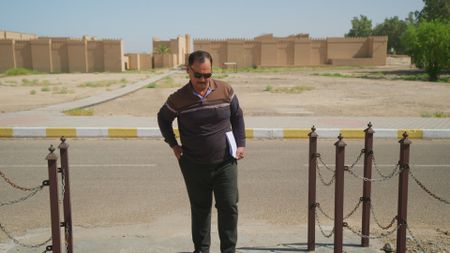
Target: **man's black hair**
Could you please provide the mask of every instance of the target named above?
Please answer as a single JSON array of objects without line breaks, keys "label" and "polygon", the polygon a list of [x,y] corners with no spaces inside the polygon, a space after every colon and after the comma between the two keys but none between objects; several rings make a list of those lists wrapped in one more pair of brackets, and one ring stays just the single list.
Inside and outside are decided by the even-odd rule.
[{"label": "man's black hair", "polygon": [[191,66],[195,63],[194,62],[198,61],[201,63],[205,62],[205,59],[209,59],[212,67],[212,65],[213,61],[211,56],[208,52],[200,50],[199,50],[192,52],[189,56],[188,60],[189,66]]}]

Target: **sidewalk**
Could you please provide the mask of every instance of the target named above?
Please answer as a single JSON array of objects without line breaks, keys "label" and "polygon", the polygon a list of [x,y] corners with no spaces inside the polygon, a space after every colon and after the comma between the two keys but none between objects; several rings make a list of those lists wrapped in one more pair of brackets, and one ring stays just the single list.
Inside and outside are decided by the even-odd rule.
[{"label": "sidewalk", "polygon": [[[247,116],[245,118],[248,138],[307,138],[310,128],[314,125],[319,136],[323,138],[336,138],[341,132],[345,138],[364,138],[363,130],[367,127],[368,122],[371,122],[375,131],[374,138],[398,138],[406,130],[411,138],[422,139],[442,138],[450,139],[450,118],[398,117],[285,117],[275,116],[271,117]],[[124,138],[129,137],[134,138],[139,137],[161,138],[155,114],[148,117],[118,116],[101,117],[95,116],[66,116],[56,111],[27,111],[0,115],[0,137],[55,137],[63,135],[70,137],[117,137]]]},{"label": "sidewalk", "polygon": [[[74,252],[119,253],[187,253],[193,251],[190,232],[189,216],[174,214],[170,214],[149,224],[138,224],[91,227],[74,227]],[[271,253],[294,252],[307,252],[307,227],[303,225],[275,225],[260,221],[246,221],[239,224],[238,231],[239,235],[236,253]],[[350,253],[382,253],[383,242],[379,240],[370,240],[370,247],[365,248],[360,246],[361,239],[347,230],[344,230],[344,240],[343,251]],[[334,251],[333,244],[333,237],[325,238],[316,226],[316,236],[315,253],[330,253]],[[29,240],[38,241],[45,240],[49,233],[50,229],[37,229],[28,232],[26,236],[17,239],[22,240]],[[37,249],[27,249],[10,243],[0,244],[0,252],[11,253],[34,253]],[[216,227],[217,227],[216,219],[212,219],[211,240],[211,253],[220,252],[219,246],[220,242]],[[329,233],[333,228],[329,226],[324,226],[325,233]]]}]

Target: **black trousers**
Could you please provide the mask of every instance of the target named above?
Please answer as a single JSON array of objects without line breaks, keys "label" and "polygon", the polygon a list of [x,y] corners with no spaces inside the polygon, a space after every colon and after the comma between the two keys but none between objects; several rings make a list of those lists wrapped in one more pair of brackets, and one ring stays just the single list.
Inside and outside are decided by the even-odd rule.
[{"label": "black trousers", "polygon": [[211,217],[212,198],[214,194],[218,216],[218,228],[220,240],[221,253],[235,253],[237,240],[238,202],[237,171],[237,163],[235,159],[219,164],[208,165],[198,164],[183,157],[178,161],[187,187],[191,208],[191,215],[192,237],[196,252],[209,252],[210,243]]}]

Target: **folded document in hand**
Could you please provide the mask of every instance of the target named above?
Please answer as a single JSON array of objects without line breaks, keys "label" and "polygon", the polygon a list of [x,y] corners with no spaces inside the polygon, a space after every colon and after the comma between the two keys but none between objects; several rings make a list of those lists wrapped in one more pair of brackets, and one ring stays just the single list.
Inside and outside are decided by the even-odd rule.
[{"label": "folded document in hand", "polygon": [[226,135],[229,146],[229,151],[231,156],[237,159],[236,152],[237,154],[237,146],[236,141],[234,135],[232,131],[228,131],[227,133],[226,131]]}]

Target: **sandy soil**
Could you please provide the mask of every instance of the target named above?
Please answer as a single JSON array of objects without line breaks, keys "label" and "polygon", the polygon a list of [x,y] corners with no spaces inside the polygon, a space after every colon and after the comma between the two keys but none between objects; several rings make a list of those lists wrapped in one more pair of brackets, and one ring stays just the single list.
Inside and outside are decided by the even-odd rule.
[{"label": "sandy soil", "polygon": [[[215,78],[229,82],[237,92],[242,107],[246,115],[272,115],[299,116],[304,115],[327,116],[416,116],[431,115],[437,112],[450,113],[450,84],[412,81],[336,77],[320,76],[325,73],[338,73],[344,75],[360,75],[364,73],[388,71],[412,71],[408,67],[388,66],[375,68],[306,68],[280,72],[215,74]],[[135,81],[149,77],[152,74],[126,73],[92,73],[88,74],[60,74],[5,77],[0,77],[0,113],[33,109],[46,105],[75,100],[105,91],[122,87]],[[143,116],[154,115],[170,94],[187,82],[187,75],[181,72],[172,76],[169,85],[160,83],[154,88],[145,88],[127,96],[93,107],[95,115],[103,116],[112,115],[124,115]]]},{"label": "sandy soil", "polygon": [[[376,80],[357,78],[327,77],[314,75],[320,71],[305,70],[301,71],[278,73],[246,73],[216,74],[217,78],[229,82],[236,91],[242,107],[246,115],[262,115],[267,116],[274,115],[297,116],[305,115],[326,116],[421,116],[438,112],[450,113],[450,84],[425,82],[420,81]],[[157,87],[152,89],[142,89],[130,95],[94,107],[94,115],[129,115],[142,116],[155,115],[168,96],[178,88],[165,88]],[[173,76],[173,81],[179,87],[186,83],[187,78],[186,74],[181,73]],[[321,70],[326,73],[351,73],[365,71],[357,69],[355,70]],[[288,89],[298,89],[294,91]]]},{"label": "sandy soil", "polygon": [[86,74],[47,74],[0,77],[0,112],[3,113],[27,110],[53,104],[72,101],[98,94],[108,90],[113,90],[143,79],[147,78],[152,74],[128,73],[88,73]]}]

